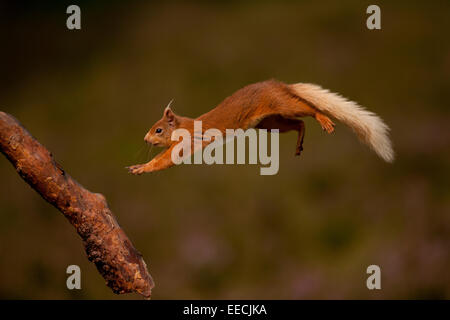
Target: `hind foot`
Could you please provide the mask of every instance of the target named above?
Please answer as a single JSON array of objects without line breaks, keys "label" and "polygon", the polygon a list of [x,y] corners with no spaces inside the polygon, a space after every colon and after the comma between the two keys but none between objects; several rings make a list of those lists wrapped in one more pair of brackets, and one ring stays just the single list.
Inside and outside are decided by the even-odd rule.
[{"label": "hind foot", "polygon": [[334,131],[334,127],[335,125],[331,119],[325,115],[320,113],[316,113],[315,118],[320,124],[323,130],[330,134]]},{"label": "hind foot", "polygon": [[302,146],[298,146],[296,149],[295,156],[300,156],[301,152],[302,150],[303,152],[303,147]]}]

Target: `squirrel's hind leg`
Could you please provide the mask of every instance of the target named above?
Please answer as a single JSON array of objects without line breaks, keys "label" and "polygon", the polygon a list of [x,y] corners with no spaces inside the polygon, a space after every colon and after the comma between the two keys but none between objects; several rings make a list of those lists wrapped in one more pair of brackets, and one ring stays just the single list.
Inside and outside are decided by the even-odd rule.
[{"label": "squirrel's hind leg", "polygon": [[317,112],[314,117],[320,124],[323,130],[330,134],[334,131],[334,127],[335,125],[331,119],[322,113]]},{"label": "squirrel's hind leg", "polygon": [[298,122],[298,136],[297,140],[296,149],[295,155],[298,156],[300,155],[302,150],[303,150],[303,143],[305,131],[305,125],[303,121],[301,120],[297,120]]},{"label": "squirrel's hind leg", "polygon": [[303,148],[303,142],[305,131],[305,125],[303,121],[299,119],[288,118],[280,115],[276,115],[267,117],[260,122],[255,128],[271,130],[272,129],[279,129],[279,132],[282,133],[290,131],[297,131],[298,135],[295,154],[296,156],[300,155]]}]

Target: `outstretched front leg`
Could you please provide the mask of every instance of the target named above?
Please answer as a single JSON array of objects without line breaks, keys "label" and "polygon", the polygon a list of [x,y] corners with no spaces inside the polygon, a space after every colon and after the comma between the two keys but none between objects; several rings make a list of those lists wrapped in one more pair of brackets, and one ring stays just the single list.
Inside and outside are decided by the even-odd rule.
[{"label": "outstretched front leg", "polygon": [[262,120],[256,127],[262,129],[279,129],[279,132],[282,133],[294,130],[298,132],[298,135],[295,154],[296,156],[300,155],[303,148],[303,143],[305,131],[305,125],[303,121],[299,119],[290,118],[284,117],[280,115],[273,115],[275,116],[270,116]]},{"label": "outstretched front leg", "polygon": [[154,158],[149,162],[145,164],[134,165],[127,168],[129,172],[135,175],[163,170],[172,167],[174,164],[171,159],[171,155],[173,147],[170,147],[160,153]]}]

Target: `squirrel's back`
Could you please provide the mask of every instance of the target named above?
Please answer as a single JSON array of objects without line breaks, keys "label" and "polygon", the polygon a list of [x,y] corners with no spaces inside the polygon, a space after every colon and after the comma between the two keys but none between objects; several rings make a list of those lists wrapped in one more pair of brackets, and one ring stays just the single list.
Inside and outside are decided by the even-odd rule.
[{"label": "squirrel's back", "polygon": [[256,125],[259,120],[271,114],[278,114],[280,106],[284,106],[288,107],[289,104],[295,103],[298,99],[293,91],[288,85],[276,80],[269,80],[248,85],[238,90],[224,100],[215,108],[197,119],[216,123],[220,129],[225,123],[229,126],[226,128],[248,128]]},{"label": "squirrel's back", "polygon": [[198,118],[206,124],[205,128],[211,127],[223,130],[240,128],[245,129],[256,126],[265,118],[278,115],[290,119],[307,116],[315,117],[319,122],[328,116],[338,120],[350,127],[364,143],[368,145],[382,158],[388,162],[393,162],[394,154],[389,136],[389,128],[381,118],[352,101],[346,99],[339,95],[312,84],[305,84],[301,83],[289,85],[275,80],[268,80],[248,85],[229,96],[214,109]]}]

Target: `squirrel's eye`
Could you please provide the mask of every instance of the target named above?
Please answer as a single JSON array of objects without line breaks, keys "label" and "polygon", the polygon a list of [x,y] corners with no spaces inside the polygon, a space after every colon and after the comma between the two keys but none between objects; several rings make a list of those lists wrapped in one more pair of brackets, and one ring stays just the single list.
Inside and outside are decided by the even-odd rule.
[{"label": "squirrel's eye", "polygon": [[161,128],[157,128],[155,132],[157,133],[161,133],[162,131],[162,129]]}]

